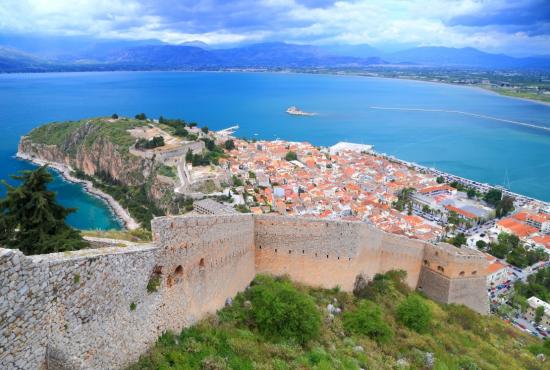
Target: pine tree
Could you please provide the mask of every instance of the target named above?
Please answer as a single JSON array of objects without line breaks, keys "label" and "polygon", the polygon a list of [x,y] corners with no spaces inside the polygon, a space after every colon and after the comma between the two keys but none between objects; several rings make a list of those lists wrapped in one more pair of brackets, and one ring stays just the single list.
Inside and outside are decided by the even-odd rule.
[{"label": "pine tree", "polygon": [[0,244],[9,248],[18,249],[27,255],[48,253],[81,249],[89,245],[83,240],[79,232],[66,224],[65,219],[71,213],[75,212],[75,209],[65,208],[57,203],[55,192],[48,190],[47,185],[53,181],[53,177],[48,171],[45,165],[33,171],[21,171],[19,175],[13,175],[12,178],[21,182],[21,186],[15,187],[3,181],[3,185],[7,188],[7,196],[0,200]]}]

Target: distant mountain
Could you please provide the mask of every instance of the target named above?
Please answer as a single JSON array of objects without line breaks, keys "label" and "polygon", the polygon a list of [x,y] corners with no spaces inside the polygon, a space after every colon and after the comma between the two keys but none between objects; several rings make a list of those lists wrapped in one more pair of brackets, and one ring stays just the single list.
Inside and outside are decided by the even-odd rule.
[{"label": "distant mountain", "polygon": [[120,67],[125,66],[166,69],[195,68],[256,68],[279,67],[283,68],[318,67],[330,67],[363,66],[386,63],[378,58],[359,58],[333,55],[322,49],[308,45],[298,45],[282,43],[262,43],[237,48],[223,49],[211,49],[207,50],[195,46],[173,45],[151,45],[120,49],[114,51],[98,61]]},{"label": "distant mountain", "polygon": [[210,67],[220,66],[220,62],[212,52],[207,50],[192,46],[166,45],[149,45],[130,48],[126,48],[114,51],[106,56],[101,62],[119,66],[125,66],[142,67],[148,69],[170,69],[187,68]]},{"label": "distant mountain", "polygon": [[33,56],[14,49],[4,47],[0,47],[0,72],[36,72],[47,71],[50,67],[47,62]]},{"label": "distant mountain", "polygon": [[550,58],[546,57],[537,57],[517,58],[501,54],[494,54],[483,52],[474,48],[420,47],[418,47],[384,55],[384,58],[392,62],[399,62],[412,63],[433,66],[458,66],[467,67],[490,68],[550,68]]},{"label": "distant mountain", "polygon": [[299,45],[273,42],[275,43],[262,43],[238,48],[213,50],[212,52],[227,66],[232,66],[243,67],[247,66],[254,67],[344,67],[363,66],[377,64],[386,64],[381,58],[360,58],[345,56],[334,55],[327,51],[318,47],[309,45]]},{"label": "distant mountain", "polygon": [[323,48],[333,54],[343,56],[348,56],[361,58],[380,57],[383,53],[379,50],[375,48],[368,44],[347,45],[341,44],[335,45],[324,45]]},{"label": "distant mountain", "polygon": [[[0,48],[0,72],[57,71],[148,70],[186,70],[228,68],[361,68],[376,65],[399,64],[404,65],[440,67],[444,66],[501,69],[511,68],[520,69],[550,69],[550,57],[546,56],[523,58],[517,58],[505,55],[486,53],[473,48],[420,47],[376,56],[366,56],[372,53],[381,53],[368,45],[360,45],[351,47],[337,46],[320,47],[309,45],[300,45],[277,42],[255,44],[239,47],[223,49],[213,49],[201,42],[195,41],[179,45],[169,45],[158,42],[154,44],[143,44],[143,41],[129,41],[103,40],[67,51],[60,52],[48,58],[44,56],[44,49],[38,48],[39,54],[18,51],[12,48]],[[355,55],[344,55],[349,52]]]}]

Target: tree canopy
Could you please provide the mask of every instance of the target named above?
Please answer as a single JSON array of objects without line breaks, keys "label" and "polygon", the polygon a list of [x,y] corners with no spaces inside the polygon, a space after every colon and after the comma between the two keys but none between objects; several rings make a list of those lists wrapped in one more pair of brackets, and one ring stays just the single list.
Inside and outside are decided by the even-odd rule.
[{"label": "tree canopy", "polygon": [[0,244],[13,249],[20,249],[25,255],[49,253],[81,249],[89,245],[82,238],[79,232],[68,225],[65,220],[67,216],[76,210],[65,208],[57,203],[55,192],[48,190],[47,185],[53,181],[53,177],[48,171],[45,165],[33,171],[21,171],[19,175],[12,175],[13,179],[22,182],[16,187],[2,181],[7,190],[7,195],[0,200]]}]

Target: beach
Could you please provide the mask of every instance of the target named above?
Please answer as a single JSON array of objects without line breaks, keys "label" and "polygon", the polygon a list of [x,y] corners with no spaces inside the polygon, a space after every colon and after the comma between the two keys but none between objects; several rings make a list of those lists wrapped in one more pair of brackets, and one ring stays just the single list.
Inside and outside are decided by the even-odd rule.
[{"label": "beach", "polygon": [[106,202],[111,210],[123,223],[126,229],[133,230],[140,228],[140,224],[132,218],[128,211],[121,206],[112,196],[94,187],[91,181],[79,179],[71,175],[72,169],[67,165],[56,162],[51,162],[31,157],[26,154],[18,152],[15,158],[28,161],[40,166],[47,165],[58,172],[67,181],[73,183],[82,185],[86,192]]}]

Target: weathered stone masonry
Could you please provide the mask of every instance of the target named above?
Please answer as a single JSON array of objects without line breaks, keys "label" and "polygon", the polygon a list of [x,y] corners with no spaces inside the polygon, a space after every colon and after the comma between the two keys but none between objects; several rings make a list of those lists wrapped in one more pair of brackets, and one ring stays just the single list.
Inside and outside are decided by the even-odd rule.
[{"label": "weathered stone masonry", "polygon": [[[445,244],[435,245],[384,233],[363,223],[315,220],[275,216],[229,215],[225,216],[164,217],[155,219],[152,224],[154,242],[146,246],[114,247],[38,256],[25,256],[14,250],[0,249],[0,369],[105,369],[120,368],[134,361],[152,345],[161,333],[167,330],[178,331],[222,307],[227,299],[246,288],[256,273],[287,274],[296,281],[323,287],[339,286],[349,291],[358,273],[369,276],[392,269],[405,269],[408,274],[407,283],[439,301],[462,303],[480,312],[487,312],[488,304],[485,288],[485,258],[475,251],[464,251]],[[161,283],[155,291],[153,284],[157,279]]]}]

